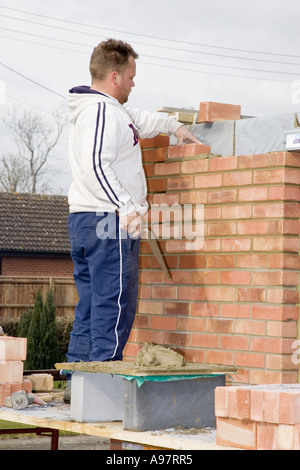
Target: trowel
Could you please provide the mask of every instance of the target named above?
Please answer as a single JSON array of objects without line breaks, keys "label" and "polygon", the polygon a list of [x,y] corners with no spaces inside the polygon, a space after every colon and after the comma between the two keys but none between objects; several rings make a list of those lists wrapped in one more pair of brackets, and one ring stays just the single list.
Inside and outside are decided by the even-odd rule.
[{"label": "trowel", "polygon": [[152,231],[145,227],[142,231],[142,235],[146,234],[143,238],[147,240],[153,253],[155,256],[161,268],[171,280],[171,276],[169,272],[164,259],[154,235]]}]

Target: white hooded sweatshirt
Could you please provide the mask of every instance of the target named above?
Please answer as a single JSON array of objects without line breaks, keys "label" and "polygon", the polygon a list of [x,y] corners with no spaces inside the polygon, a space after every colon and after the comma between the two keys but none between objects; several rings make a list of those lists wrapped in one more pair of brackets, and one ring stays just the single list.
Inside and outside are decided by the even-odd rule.
[{"label": "white hooded sweatshirt", "polygon": [[182,124],[172,117],[165,118],[156,113],[126,109],[116,99],[91,89],[86,86],[72,88],[69,93],[68,103],[70,110],[70,123],[69,158],[73,180],[69,192],[68,199],[71,213],[80,212],[117,212],[121,215],[125,215],[135,211],[142,215],[148,211],[146,179],[143,168],[139,138],[150,138],[162,133],[169,135],[174,134]]}]

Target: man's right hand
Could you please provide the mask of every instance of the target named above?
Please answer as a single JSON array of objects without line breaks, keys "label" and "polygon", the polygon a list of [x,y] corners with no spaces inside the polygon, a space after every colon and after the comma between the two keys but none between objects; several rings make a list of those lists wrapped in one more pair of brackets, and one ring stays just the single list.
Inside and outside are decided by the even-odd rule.
[{"label": "man's right hand", "polygon": [[120,226],[124,231],[127,231],[132,238],[136,238],[140,235],[142,227],[142,223],[141,216],[135,211],[131,213],[123,216],[119,216]]}]

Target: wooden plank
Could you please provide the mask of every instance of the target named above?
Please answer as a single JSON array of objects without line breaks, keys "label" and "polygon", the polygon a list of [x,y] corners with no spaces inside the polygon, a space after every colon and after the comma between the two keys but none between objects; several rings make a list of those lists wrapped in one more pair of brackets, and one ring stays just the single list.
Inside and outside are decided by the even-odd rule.
[{"label": "wooden plank", "polygon": [[[226,450],[226,447],[217,446],[215,442],[215,433],[201,430],[190,430],[173,432],[161,430],[155,431],[128,431],[122,429],[122,422],[96,423],[88,423],[70,422],[69,413],[66,406],[59,406],[57,407],[34,407],[19,411],[3,408],[0,409],[0,419],[17,423],[67,431],[121,441],[141,444],[152,448],[186,450]],[[234,448],[227,448],[231,450]]]},{"label": "wooden plank", "polygon": [[214,364],[188,363],[180,368],[155,366],[151,367],[141,366],[136,366],[134,362],[124,361],[117,361],[103,362],[93,361],[91,362],[58,363],[54,366],[58,369],[87,372],[135,376],[139,377],[146,376],[165,375],[163,376],[178,375],[220,375],[231,374],[237,371],[236,367],[231,366]]}]

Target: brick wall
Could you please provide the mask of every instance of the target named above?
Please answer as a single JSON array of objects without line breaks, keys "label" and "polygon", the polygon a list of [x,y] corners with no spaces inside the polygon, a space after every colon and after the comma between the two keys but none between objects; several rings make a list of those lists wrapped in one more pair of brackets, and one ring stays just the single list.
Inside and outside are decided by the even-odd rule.
[{"label": "brick wall", "polygon": [[12,257],[2,257],[1,262],[1,276],[26,276],[28,277],[35,276],[66,277],[73,277],[73,263],[71,258],[61,258],[39,257],[20,257],[14,256]]},{"label": "brick wall", "polygon": [[191,144],[180,147],[168,146],[168,137],[161,137],[158,142],[159,148],[155,148],[155,140],[143,141],[143,156],[149,191],[149,202],[153,204],[204,204],[204,239],[197,250],[188,251],[186,239],[160,239],[159,244],[173,279],[171,281],[161,270],[146,240],[142,242],[139,302],[138,312],[130,339],[125,351],[127,359],[133,359],[144,342],[157,343],[174,348],[183,354],[188,361],[235,365],[239,372],[234,375],[235,383],[297,383],[298,366],[292,359],[297,337],[298,305],[299,300],[298,283],[300,264],[299,252],[300,214],[300,153],[276,152],[259,155],[249,155],[222,157],[199,152],[208,150]]}]

